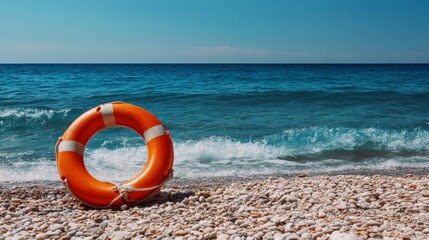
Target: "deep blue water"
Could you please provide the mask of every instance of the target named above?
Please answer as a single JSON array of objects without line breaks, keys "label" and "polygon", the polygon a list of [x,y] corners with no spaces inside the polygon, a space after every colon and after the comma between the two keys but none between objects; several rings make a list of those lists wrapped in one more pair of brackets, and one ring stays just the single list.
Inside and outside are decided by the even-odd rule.
[{"label": "deep blue water", "polygon": [[[220,176],[340,170],[364,168],[389,169],[399,167],[429,167],[429,65],[203,65],[176,64],[171,65],[0,65],[0,181],[49,180],[57,180],[54,150],[54,144],[76,117],[103,102],[122,101],[141,106],[156,115],[171,131],[175,149],[175,172],[178,177]],[[106,180],[117,180],[126,179],[135,174],[143,167],[147,153],[144,143],[138,135],[128,129],[117,128],[106,130],[96,135],[87,146],[84,162],[96,177]]]}]

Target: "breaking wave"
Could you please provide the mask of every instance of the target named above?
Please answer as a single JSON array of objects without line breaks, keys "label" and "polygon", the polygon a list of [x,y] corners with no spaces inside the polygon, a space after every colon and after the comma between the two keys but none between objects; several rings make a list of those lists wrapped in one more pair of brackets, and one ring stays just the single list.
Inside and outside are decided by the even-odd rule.
[{"label": "breaking wave", "polygon": [[[369,168],[382,170],[400,167],[429,167],[429,130],[418,128],[409,130],[403,129],[398,130],[370,128],[355,129],[351,128],[339,128],[309,127],[311,128],[291,129],[255,140],[240,140],[228,137],[214,136],[197,140],[178,140],[174,142],[175,156],[174,169],[177,176],[183,178],[193,178],[215,176],[246,176],[258,174],[274,174],[304,172],[315,172],[340,170],[344,171],[362,168]],[[100,143],[98,147],[88,147],[85,156],[85,163],[92,174],[98,179],[112,181],[122,181],[130,178],[139,172],[145,164],[147,153],[146,146],[132,138],[121,137],[116,146],[112,146],[112,141],[106,140]],[[55,161],[51,158],[34,159],[34,154],[30,152],[20,154],[1,154],[2,162],[0,173],[0,181],[50,180],[57,179]]]}]

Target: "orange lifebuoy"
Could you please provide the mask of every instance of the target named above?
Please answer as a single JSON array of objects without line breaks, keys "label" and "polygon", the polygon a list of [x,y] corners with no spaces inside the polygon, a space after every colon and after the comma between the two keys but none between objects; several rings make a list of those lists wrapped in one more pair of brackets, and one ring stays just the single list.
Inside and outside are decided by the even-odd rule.
[{"label": "orange lifebuoy", "polygon": [[[96,208],[113,207],[117,207],[123,205],[133,205],[148,199],[158,192],[163,184],[172,177],[173,155],[173,147],[171,138],[168,129],[153,115],[149,112],[137,106],[122,102],[113,102],[96,107],[86,112],[79,117],[72,123],[59,140],[56,146],[56,152],[57,164],[60,177],[72,195],[85,204]],[[93,177],[87,170],[84,164],[84,154],[85,146],[96,133],[102,130],[114,126],[128,127],[132,129],[142,136],[146,143],[148,150],[148,159],[146,165],[136,176],[120,185],[116,185],[112,183],[100,181]]]}]

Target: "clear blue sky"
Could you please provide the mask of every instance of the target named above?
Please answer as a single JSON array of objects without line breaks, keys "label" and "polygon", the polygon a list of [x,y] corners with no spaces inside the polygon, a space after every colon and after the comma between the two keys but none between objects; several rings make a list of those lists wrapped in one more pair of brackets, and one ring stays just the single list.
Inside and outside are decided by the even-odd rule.
[{"label": "clear blue sky", "polygon": [[169,1],[159,0],[126,0],[122,1],[102,0],[1,0],[0,5],[0,63],[63,62],[67,63],[104,62],[121,63],[188,63],[244,62],[259,63],[263,62],[286,63],[413,63],[429,63],[429,0],[312,0],[285,0],[281,1],[257,0],[173,0]]}]

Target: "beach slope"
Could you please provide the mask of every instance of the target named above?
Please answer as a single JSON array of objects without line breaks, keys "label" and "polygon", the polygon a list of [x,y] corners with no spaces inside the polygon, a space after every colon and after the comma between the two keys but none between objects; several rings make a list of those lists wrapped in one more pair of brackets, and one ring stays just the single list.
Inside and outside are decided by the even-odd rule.
[{"label": "beach slope", "polygon": [[18,186],[0,185],[0,239],[240,239],[429,239],[429,175],[373,176],[354,175],[312,176],[301,175],[291,178],[276,177],[243,181],[229,181],[210,183],[188,184],[173,182],[149,203],[133,207],[111,210],[99,210],[85,207],[68,194],[67,190],[61,186],[34,185]]}]

